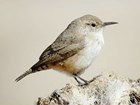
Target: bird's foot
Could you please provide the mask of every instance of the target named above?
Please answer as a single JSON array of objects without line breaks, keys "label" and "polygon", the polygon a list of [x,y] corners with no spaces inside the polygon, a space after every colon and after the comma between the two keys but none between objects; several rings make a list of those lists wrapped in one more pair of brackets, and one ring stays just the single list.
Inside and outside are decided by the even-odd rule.
[{"label": "bird's foot", "polygon": [[[77,82],[78,83],[78,86],[87,86],[90,83],[90,81],[85,80],[85,79],[82,78],[76,74],[74,74],[74,78]],[[81,79],[79,80],[79,79]],[[80,80],[82,80],[80,81]],[[81,81],[82,81],[82,82]]]},{"label": "bird's foot", "polygon": [[97,75],[97,76],[92,78],[89,82],[90,83],[94,81],[99,77],[102,75]]},{"label": "bird's foot", "polygon": [[87,81],[83,83],[81,82],[78,83],[78,86],[82,86],[80,87],[85,86],[86,86],[90,84],[90,81]]},{"label": "bird's foot", "polygon": [[[84,79],[79,76],[77,74],[74,74],[74,77],[78,84],[78,86],[86,86],[88,85],[92,82],[97,78],[100,77],[101,75],[99,75],[88,81]],[[83,82],[80,82],[78,79],[82,80]],[[84,83],[83,83],[84,82]]]}]

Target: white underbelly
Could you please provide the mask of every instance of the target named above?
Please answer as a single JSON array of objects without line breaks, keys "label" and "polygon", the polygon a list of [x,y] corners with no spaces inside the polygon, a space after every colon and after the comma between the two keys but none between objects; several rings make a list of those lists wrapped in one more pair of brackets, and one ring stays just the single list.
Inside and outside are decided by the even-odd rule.
[{"label": "white underbelly", "polygon": [[70,74],[75,74],[80,73],[90,66],[95,58],[97,56],[101,49],[104,43],[103,34],[102,35],[102,30],[99,31],[95,33],[94,31],[92,34],[92,32],[88,34],[85,38],[85,48],[81,50],[76,54],[74,56],[70,57],[56,65],[52,65],[51,68],[62,71],[64,71]]},{"label": "white underbelly", "polygon": [[65,61],[64,65],[69,72],[74,73],[79,73],[81,72],[90,66],[96,56],[97,56],[101,49],[102,46],[98,41],[93,43],[89,46],[88,46],[82,50],[80,51],[75,55],[69,58]]}]

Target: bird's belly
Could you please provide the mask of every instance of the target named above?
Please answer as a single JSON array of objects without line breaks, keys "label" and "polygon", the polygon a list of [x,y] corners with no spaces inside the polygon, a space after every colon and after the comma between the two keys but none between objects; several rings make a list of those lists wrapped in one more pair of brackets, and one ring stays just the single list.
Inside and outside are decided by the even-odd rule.
[{"label": "bird's belly", "polygon": [[75,55],[71,57],[64,61],[64,66],[66,70],[67,71],[71,73],[80,73],[90,66],[94,59],[98,54],[101,49],[102,46],[98,43],[95,42],[95,43],[91,45],[86,47],[82,50],[80,51]]}]

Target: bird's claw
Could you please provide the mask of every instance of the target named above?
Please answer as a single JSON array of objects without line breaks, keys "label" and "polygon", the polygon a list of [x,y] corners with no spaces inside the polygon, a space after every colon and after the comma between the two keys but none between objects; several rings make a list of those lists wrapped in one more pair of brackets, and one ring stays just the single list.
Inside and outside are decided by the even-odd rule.
[{"label": "bird's claw", "polygon": [[[87,86],[88,85],[92,82],[97,78],[101,76],[102,75],[99,75],[88,81],[84,79],[77,75],[74,75],[75,80],[78,82],[78,86]],[[78,78],[84,82],[85,83],[80,82],[77,78]]]},{"label": "bird's claw", "polygon": [[90,84],[90,81],[87,81],[83,83],[81,82],[78,83],[78,86],[82,86],[80,87],[85,86],[86,86]]}]

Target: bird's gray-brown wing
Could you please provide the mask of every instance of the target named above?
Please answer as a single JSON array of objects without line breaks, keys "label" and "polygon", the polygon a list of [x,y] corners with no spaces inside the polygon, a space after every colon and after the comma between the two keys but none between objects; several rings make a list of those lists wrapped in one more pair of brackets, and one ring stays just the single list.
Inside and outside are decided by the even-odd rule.
[{"label": "bird's gray-brown wing", "polygon": [[66,36],[64,37],[62,33],[54,42],[54,43],[47,48],[41,55],[38,62],[32,67],[32,69],[40,67],[40,66],[45,64],[45,65],[59,62],[68,58],[74,55],[82,49],[84,48],[84,43],[83,38],[76,38],[75,35],[71,36]]}]

